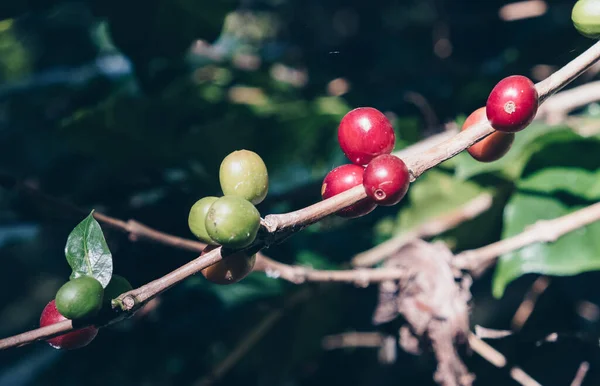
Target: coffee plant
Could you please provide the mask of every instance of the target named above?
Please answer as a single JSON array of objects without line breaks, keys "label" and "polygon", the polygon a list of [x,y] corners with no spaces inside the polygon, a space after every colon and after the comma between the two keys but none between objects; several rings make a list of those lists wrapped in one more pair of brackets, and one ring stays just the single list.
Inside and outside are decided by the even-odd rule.
[{"label": "coffee plant", "polygon": [[[152,17],[161,18],[157,1],[144,6],[86,3],[94,18],[108,20],[96,38],[129,53],[143,99],[134,99],[126,87],[101,101],[78,100],[75,114],[57,120],[67,141],[83,158],[101,158],[125,185],[165,186],[134,195],[130,205],[143,207],[161,201],[160,218],[177,220],[147,226],[135,220],[122,220],[104,210],[102,195],[115,194],[110,184],[88,186],[83,167],[72,161],[55,176],[65,183],[59,192],[47,192],[35,184],[7,173],[0,176],[2,186],[51,211],[79,219],[64,243],[63,280],[34,295],[43,299],[38,329],[7,333],[0,341],[0,351],[43,342],[60,352],[87,352],[107,337],[106,348],[135,357],[142,340],[152,342],[151,317],[167,318],[163,341],[148,345],[124,378],[133,384],[172,384],[152,379],[161,365],[157,353],[173,347],[172,368],[198,369],[182,360],[176,350],[193,350],[203,344],[200,386],[223,381],[231,367],[242,360],[246,373],[262,359],[277,369],[270,375],[250,383],[282,383],[298,364],[314,363],[323,350],[371,348],[379,353],[361,359],[370,373],[361,383],[388,384],[377,380],[395,365],[394,381],[404,384],[403,373],[412,385],[428,382],[451,386],[482,384],[554,384],[555,358],[542,360],[543,370],[522,366],[544,346],[568,338],[586,348],[566,377],[572,385],[595,384],[597,348],[600,307],[592,299],[578,300],[576,311],[588,327],[553,325],[553,318],[536,330],[536,309],[557,312],[543,294],[558,296],[555,287],[591,280],[593,293],[598,293],[594,274],[600,269],[600,133],[598,119],[599,84],[588,81],[600,60],[600,43],[588,39],[586,48],[535,79],[517,73],[495,81],[466,117],[460,117],[425,138],[409,138],[410,122],[388,112],[385,102],[353,108],[335,90],[349,87],[342,78],[329,82],[330,96],[308,97],[309,105],[298,106],[296,88],[304,87],[302,71],[279,63],[292,59],[282,56],[275,40],[283,26],[271,17],[276,13],[242,10],[228,13],[219,36],[212,45],[198,39],[187,52],[185,42],[210,27],[196,25],[224,18],[226,5],[211,5],[214,16],[177,9],[181,34],[160,40],[165,26],[149,25]],[[579,0],[559,18],[587,39],[600,38],[600,0]],[[70,189],[81,189],[95,204],[91,213],[65,199]],[[494,305],[516,294],[517,301],[510,323]],[[15,53],[20,59],[0,66],[2,76],[25,66],[24,53]],[[140,12],[139,32],[125,34],[123,20]],[[292,314],[292,328],[267,336],[286,312]],[[272,55],[270,77],[286,79],[277,85],[263,79],[262,61]],[[172,76],[184,63],[195,68],[189,80],[180,83]],[[150,258],[127,263],[128,256],[146,242]],[[358,375],[358,361],[349,369],[335,368],[346,384]],[[159,165],[181,165],[166,169],[164,175],[129,180],[129,167],[137,177],[154,175]],[[115,267],[128,266],[135,282],[114,273]],[[357,309],[354,322],[344,321],[344,307]],[[501,380],[486,374],[489,365],[501,368]],[[0,22],[0,31],[12,31],[12,17]],[[172,192],[180,189],[193,198],[184,200]],[[131,331],[149,329],[138,341]],[[427,117],[429,109],[425,100],[419,110]],[[101,384],[122,384],[105,376]],[[17,12],[23,5],[16,4],[3,12]],[[195,182],[178,185],[191,173]],[[131,144],[141,144],[144,149],[133,152]],[[261,87],[240,86],[245,80]],[[261,75],[250,82],[252,70]],[[560,357],[571,358],[566,347]],[[572,81],[581,83],[563,91]],[[254,345],[262,354],[251,355]],[[202,119],[209,124],[194,128]]]}]

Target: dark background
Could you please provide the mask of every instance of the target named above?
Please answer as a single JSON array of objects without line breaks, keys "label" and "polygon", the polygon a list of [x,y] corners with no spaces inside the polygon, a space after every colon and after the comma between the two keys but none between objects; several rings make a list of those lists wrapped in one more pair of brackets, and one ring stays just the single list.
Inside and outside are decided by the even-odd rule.
[{"label": "dark background", "polygon": [[[576,34],[569,17],[573,1],[547,1],[548,9],[541,17],[512,21],[501,20],[499,10],[507,1],[445,0],[234,0],[206,1],[198,0],[94,1],[2,0],[0,7],[0,173],[17,178],[89,211],[93,208],[122,219],[132,218],[167,232],[190,238],[186,216],[191,205],[204,195],[220,195],[217,170],[223,156],[241,147],[259,152],[267,164],[272,180],[268,199],[258,207],[263,215],[298,208],[319,200],[319,184],[327,171],[345,161],[335,139],[338,120],[352,107],[371,105],[391,115],[398,133],[397,149],[443,129],[441,125],[483,105],[492,86],[504,76],[521,73],[537,81],[590,46],[590,41]],[[323,351],[320,340],[326,335],[350,331],[396,332],[401,320],[375,328],[370,321],[376,300],[376,287],[360,289],[350,285],[309,284],[297,286],[255,273],[238,285],[213,287],[201,277],[192,277],[166,293],[131,320],[102,331],[91,345],[76,352],[59,352],[41,343],[0,352],[0,385],[197,385],[242,339],[254,333],[262,320],[302,292],[303,300],[287,308],[265,336],[217,383],[224,385],[430,385],[435,364],[428,355],[414,356],[400,352],[394,365],[379,364],[375,349]],[[0,190],[0,337],[36,328],[41,310],[71,273],[62,253],[68,233],[83,217],[11,190]],[[599,354],[596,324],[585,324],[575,311],[574,302],[584,297],[597,301],[596,275],[592,274],[554,280],[520,335],[491,343],[544,385],[568,385],[582,359],[592,365],[585,385],[598,384]],[[382,238],[375,224],[399,208],[387,208],[348,223],[330,219],[266,252],[275,259],[326,268],[336,267]],[[195,254],[145,242],[130,242],[125,235],[109,230],[105,233],[113,254],[115,271],[139,286],[193,259]],[[473,323],[505,329],[533,278],[528,276],[517,281],[499,301],[490,296],[490,274],[476,284]],[[464,357],[479,385],[513,385],[507,370],[498,370],[475,354]],[[457,249],[484,245],[499,238],[500,224],[491,220],[490,226],[463,238]],[[536,345],[536,341],[553,330],[577,333],[552,344]]]}]

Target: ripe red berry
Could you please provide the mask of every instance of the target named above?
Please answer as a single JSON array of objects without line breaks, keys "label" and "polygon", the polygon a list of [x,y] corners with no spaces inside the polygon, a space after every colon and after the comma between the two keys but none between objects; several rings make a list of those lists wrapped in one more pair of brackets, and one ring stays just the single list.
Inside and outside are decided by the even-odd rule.
[{"label": "ripe red berry", "polygon": [[[322,184],[321,193],[323,199],[327,199],[363,183],[364,167],[352,164],[348,164],[337,167],[327,174]],[[375,209],[377,205],[368,198],[366,198],[353,205],[336,212],[340,217],[351,218],[355,218],[363,216],[369,213]]]},{"label": "ripe red berry", "polygon": [[382,206],[391,206],[397,204],[405,195],[408,189],[410,182],[410,178],[409,171],[405,163],[398,157],[389,154],[385,154],[377,157],[370,162],[367,166],[364,173],[363,184],[367,194],[373,201]]},{"label": "ripe red berry", "polygon": [[500,81],[492,90],[488,98],[486,106],[487,118],[494,129],[499,131],[512,133],[520,131],[529,125],[537,113],[539,102],[538,94],[534,84],[531,80],[523,76],[516,75],[510,76]]},{"label": "ripe red berry", "polygon": [[354,109],[347,113],[341,121],[338,130],[338,139],[341,149],[352,163],[359,165],[366,165],[375,157],[382,154],[388,154],[393,150],[395,143],[395,134],[391,124],[385,115],[376,109],[368,107]]},{"label": "ripe red berry", "polygon": [[[515,134],[496,131],[468,148],[469,154],[475,159],[481,162],[490,162],[498,160],[509,151],[515,138]],[[484,119],[486,115],[486,108],[482,107],[473,112],[466,120],[463,125],[461,130],[464,131]]]},{"label": "ripe red berry", "polygon": [[[69,350],[81,348],[87,346],[96,336],[98,332],[98,328],[94,326],[89,326],[82,329],[67,333],[50,339],[45,341],[51,346],[57,349],[64,349]],[[64,316],[60,314],[55,305],[55,300],[51,300],[43,310],[40,319],[40,327],[43,327],[67,320]]]}]

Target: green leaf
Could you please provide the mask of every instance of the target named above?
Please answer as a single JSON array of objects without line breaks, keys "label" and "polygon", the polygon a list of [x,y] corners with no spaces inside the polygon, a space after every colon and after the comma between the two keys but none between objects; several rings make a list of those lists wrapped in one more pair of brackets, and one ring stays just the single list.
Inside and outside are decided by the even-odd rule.
[{"label": "green leaf", "polygon": [[535,172],[518,184],[519,189],[524,190],[554,195],[558,193],[567,193],[573,195],[592,201],[600,199],[600,169],[591,171],[579,168],[567,167],[549,167]]},{"label": "green leaf", "polygon": [[73,271],[72,278],[84,275],[92,276],[100,282],[105,288],[111,280],[113,268],[112,256],[105,239],[101,228],[98,222],[93,218],[93,210],[86,218],[75,227],[68,237],[65,249],[65,253],[67,260]]},{"label": "green leaf", "polygon": [[525,130],[516,134],[515,140],[509,152],[499,160],[491,163],[484,163],[476,161],[465,151],[443,164],[451,167],[455,167],[456,176],[465,180],[481,174],[490,173],[498,173],[510,179],[515,179],[520,177],[531,156],[550,144],[581,140],[584,139],[569,128],[564,126],[551,126],[541,123],[534,123]]},{"label": "green leaf", "polygon": [[[583,272],[600,269],[600,221],[586,227],[566,234],[553,243],[536,243],[516,251],[501,256],[495,270],[493,282],[493,294],[497,299],[502,296],[507,285],[514,280],[527,273],[534,273],[561,276],[575,275]],[[553,219],[580,208],[567,206],[555,198],[528,193],[518,192],[511,198],[504,211],[504,222],[503,238],[508,238],[521,232],[528,226],[540,220]]]}]

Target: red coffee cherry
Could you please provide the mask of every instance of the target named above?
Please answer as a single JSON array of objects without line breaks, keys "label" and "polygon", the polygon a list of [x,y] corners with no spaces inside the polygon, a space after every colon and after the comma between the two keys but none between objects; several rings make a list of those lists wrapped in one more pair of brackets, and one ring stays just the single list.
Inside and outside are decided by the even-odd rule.
[{"label": "red coffee cherry", "polygon": [[[515,138],[515,134],[496,131],[470,147],[468,149],[469,154],[475,159],[481,162],[490,162],[498,160],[509,151]],[[482,120],[486,118],[486,108],[482,107],[473,112],[466,120],[463,125],[461,131],[463,131],[468,129]]]},{"label": "red coffee cherry", "polygon": [[[346,164],[338,167],[329,172],[322,183],[321,194],[323,199],[327,199],[363,183],[363,179],[364,167],[352,164]],[[377,205],[368,198],[366,198],[349,207],[342,209],[336,213],[338,216],[346,218],[355,218],[363,216],[369,213],[375,209]]]},{"label": "red coffee cherry", "polygon": [[[98,328],[94,326],[89,326],[82,329],[67,333],[50,339],[46,341],[51,347],[58,349],[64,349],[69,350],[81,348],[86,346],[94,340],[98,332]],[[67,320],[64,316],[60,314],[55,305],[55,300],[51,300],[43,310],[40,319],[40,327],[43,327]]]},{"label": "red coffee cherry", "polygon": [[486,108],[487,117],[494,130],[511,133],[521,131],[531,123],[537,112],[539,101],[538,94],[532,81],[523,76],[516,75],[510,76],[502,80],[494,87],[489,96],[487,101]]},{"label": "red coffee cherry", "polygon": [[389,154],[393,150],[395,142],[395,134],[391,124],[385,115],[376,109],[368,107],[353,109],[345,115],[341,121],[338,130],[338,139],[341,149],[352,163],[359,165],[366,165],[375,157],[382,154]]},{"label": "red coffee cherry", "polygon": [[367,166],[364,173],[363,182],[367,195],[380,206],[391,206],[397,204],[405,195],[408,189],[410,182],[410,178],[409,171],[405,163],[398,157],[388,154],[384,154],[373,159]]}]

